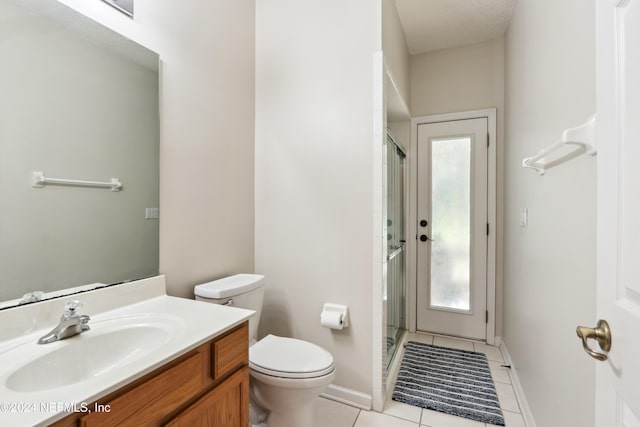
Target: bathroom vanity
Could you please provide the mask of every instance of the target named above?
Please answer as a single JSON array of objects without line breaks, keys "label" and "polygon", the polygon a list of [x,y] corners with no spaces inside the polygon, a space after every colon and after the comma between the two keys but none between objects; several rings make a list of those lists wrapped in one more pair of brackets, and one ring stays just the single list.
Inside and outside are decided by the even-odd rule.
[{"label": "bathroom vanity", "polygon": [[[248,321],[254,311],[166,296],[163,275],[152,278],[25,306],[0,311],[0,322],[7,326],[0,331],[0,426],[103,426],[114,425],[149,426],[197,424],[235,427],[248,425],[249,404]],[[57,324],[66,301],[72,299],[81,300],[84,304],[81,310],[92,318],[88,323],[91,329],[78,335],[46,344],[37,344],[38,339]]]},{"label": "bathroom vanity", "polygon": [[113,425],[148,426],[160,426],[207,425],[225,427],[248,426],[249,402],[248,336],[248,326],[246,322],[231,331],[202,345],[136,381],[98,400],[87,405],[87,410],[94,411],[87,414],[81,412],[72,414],[53,424],[54,427],[67,427],[78,426],[87,427]]}]

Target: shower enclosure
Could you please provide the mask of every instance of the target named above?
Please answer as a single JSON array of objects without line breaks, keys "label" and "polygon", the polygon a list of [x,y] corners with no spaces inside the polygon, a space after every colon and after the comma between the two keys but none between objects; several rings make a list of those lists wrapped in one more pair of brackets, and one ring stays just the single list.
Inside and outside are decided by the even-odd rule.
[{"label": "shower enclosure", "polygon": [[396,143],[391,135],[387,134],[385,145],[386,155],[386,188],[387,202],[386,217],[387,249],[387,271],[385,293],[387,319],[386,342],[386,362],[387,370],[393,358],[405,328],[405,240],[404,201],[405,179],[405,154]]}]

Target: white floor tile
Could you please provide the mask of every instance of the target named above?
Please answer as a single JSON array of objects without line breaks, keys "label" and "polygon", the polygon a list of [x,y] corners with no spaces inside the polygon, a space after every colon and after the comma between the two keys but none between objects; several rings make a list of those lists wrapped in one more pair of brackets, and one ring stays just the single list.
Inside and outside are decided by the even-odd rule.
[{"label": "white floor tile", "polygon": [[419,333],[409,333],[408,337],[408,341],[416,341],[422,343],[429,344],[433,344],[433,342],[434,336],[429,334]]},{"label": "white floor tile", "polygon": [[392,399],[388,399],[385,404],[383,411],[383,413],[414,422],[419,424],[421,416],[422,408],[391,400]]},{"label": "white floor tile", "polygon": [[492,376],[494,382],[500,382],[504,383],[511,384],[511,381],[508,368],[501,366],[501,362],[489,361],[489,365]]},{"label": "white floor tile", "polygon": [[362,410],[359,415],[355,424],[354,427],[418,427],[420,424],[385,414],[378,413],[373,411],[366,411]]},{"label": "white floor tile", "polygon": [[485,427],[484,423],[457,416],[450,415],[435,411],[424,409],[423,411],[421,422],[421,426],[436,427]]},{"label": "white floor tile", "polygon": [[518,413],[507,411],[503,411],[503,415],[505,420],[505,427],[526,427],[526,425],[522,415]]},{"label": "white floor tile", "polygon": [[500,404],[500,407],[504,410],[515,412],[520,412],[520,410],[515,393],[511,384],[507,384],[498,382],[495,383],[496,390]]},{"label": "white floor tile", "polygon": [[504,359],[500,350],[499,347],[489,345],[482,343],[473,343],[475,351],[486,354],[488,360],[490,360],[504,363]]},{"label": "white floor tile", "polygon": [[[407,336],[409,341],[416,341],[434,345],[484,353],[487,357],[494,381],[507,427],[525,427],[524,419],[521,414],[515,393],[512,386],[508,368],[499,366],[505,362],[499,347],[452,338],[416,333],[411,333]],[[427,427],[491,427],[491,425],[434,411],[418,408],[388,399],[384,410],[385,414],[362,411],[354,427],[402,427],[416,426],[415,422],[419,420],[420,426]],[[421,411],[421,416],[417,417],[417,411]],[[395,384],[395,378],[389,379]]]},{"label": "white floor tile", "polygon": [[474,351],[473,343],[469,341],[460,340],[452,338],[446,337],[435,336],[433,344],[437,346],[445,347],[470,351]]},{"label": "white floor tile", "polygon": [[314,427],[352,427],[354,424],[360,410],[356,408],[327,399],[319,397],[314,400]]}]

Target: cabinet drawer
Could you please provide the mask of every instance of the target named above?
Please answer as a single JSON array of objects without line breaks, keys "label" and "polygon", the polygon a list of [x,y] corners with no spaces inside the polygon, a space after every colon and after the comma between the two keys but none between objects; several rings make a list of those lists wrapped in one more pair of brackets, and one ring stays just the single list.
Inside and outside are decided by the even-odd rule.
[{"label": "cabinet drawer", "polygon": [[245,322],[242,326],[232,331],[223,337],[216,340],[212,345],[212,367],[211,376],[215,381],[236,369],[248,363],[248,324]]},{"label": "cabinet drawer", "polygon": [[200,392],[204,386],[202,372],[202,367],[208,352],[199,350],[191,356],[140,385],[108,402],[110,412],[95,412],[82,417],[80,425],[86,427],[114,425],[131,426],[148,426],[157,425],[161,420]]}]

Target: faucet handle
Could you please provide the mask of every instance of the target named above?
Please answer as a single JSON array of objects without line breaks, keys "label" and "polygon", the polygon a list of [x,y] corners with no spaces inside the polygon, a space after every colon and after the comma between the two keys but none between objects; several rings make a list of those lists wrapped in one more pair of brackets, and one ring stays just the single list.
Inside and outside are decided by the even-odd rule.
[{"label": "faucet handle", "polygon": [[42,300],[44,293],[43,291],[34,291],[23,295],[23,296],[19,303],[20,305],[28,303],[35,302]]},{"label": "faucet handle", "polygon": [[77,310],[78,309],[83,306],[82,302],[78,300],[70,300],[65,303],[65,315],[66,315],[70,316],[75,314]]}]

